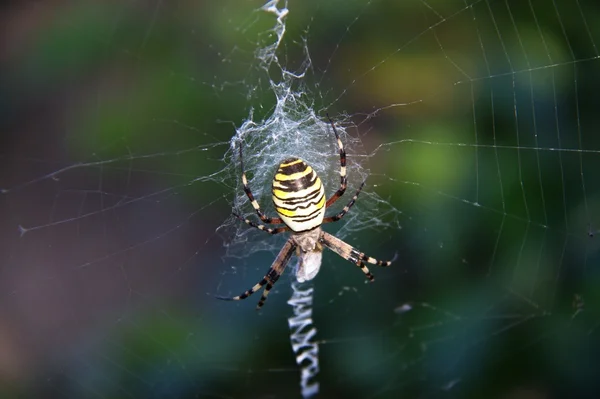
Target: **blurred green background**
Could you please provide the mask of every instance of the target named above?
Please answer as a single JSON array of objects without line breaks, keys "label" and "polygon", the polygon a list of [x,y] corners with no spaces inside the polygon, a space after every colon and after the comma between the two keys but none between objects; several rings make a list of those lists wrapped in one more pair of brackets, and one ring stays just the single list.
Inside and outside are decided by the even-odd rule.
[{"label": "blurred green background", "polygon": [[[371,173],[368,190],[382,197],[380,218],[349,226],[348,242],[379,258],[398,252],[399,260],[389,269],[375,271],[375,285],[365,285],[359,270],[328,253],[315,285],[314,321],[319,333],[321,398],[374,398],[421,397],[516,398],[598,397],[599,311],[600,140],[596,105],[600,88],[600,7],[593,0],[479,1],[289,1],[285,36],[277,54],[280,64],[290,71],[301,71],[307,48],[312,63],[305,77],[292,87],[305,93],[317,115],[343,120],[351,135],[362,139]],[[255,122],[269,116],[275,102],[269,78],[279,82],[282,71],[275,65],[264,71],[255,54],[274,40],[274,18],[255,1],[60,1],[3,3],[0,19],[0,101],[1,105],[0,193],[0,398],[299,398],[299,371],[289,344],[287,325],[290,276],[283,276],[261,313],[253,311],[257,298],[237,303],[215,301],[214,295],[234,295],[256,283],[266,270],[282,241],[260,234],[244,236],[251,243],[274,240],[270,250],[245,255],[229,246],[238,230],[230,217],[232,197],[241,190],[228,160],[229,140],[253,109]]]}]

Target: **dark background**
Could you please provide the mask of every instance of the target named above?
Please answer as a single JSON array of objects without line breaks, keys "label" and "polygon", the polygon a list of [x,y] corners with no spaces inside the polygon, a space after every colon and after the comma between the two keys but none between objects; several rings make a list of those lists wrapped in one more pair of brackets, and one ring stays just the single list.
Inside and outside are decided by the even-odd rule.
[{"label": "dark background", "polygon": [[[308,49],[312,63],[305,77],[292,83],[293,90],[303,91],[319,117],[329,113],[363,141],[364,154],[349,154],[370,168],[366,199],[382,198],[379,217],[368,220],[353,219],[342,232],[347,242],[383,259],[398,251],[399,259],[390,269],[378,270],[375,285],[364,285],[361,272],[329,253],[315,282],[314,319],[320,341],[322,397],[458,397],[549,398],[598,396],[599,277],[600,141],[598,126],[600,10],[595,1],[410,1],[290,1],[286,35],[277,54],[284,69],[300,71]],[[216,301],[213,295],[235,295],[255,283],[265,272],[282,242],[259,234],[235,238],[237,224],[230,218],[232,200],[241,190],[229,157],[229,140],[253,108],[255,122],[269,116],[275,101],[269,80],[281,81],[281,68],[262,69],[255,52],[273,41],[274,16],[258,10],[261,2],[139,1],[60,1],[3,3],[0,15],[0,229],[0,397],[47,398],[162,398],[299,397],[299,372],[288,342],[287,320],[290,276],[282,278],[261,313],[253,311],[257,297],[238,303]],[[255,244],[269,250],[244,253]]]}]

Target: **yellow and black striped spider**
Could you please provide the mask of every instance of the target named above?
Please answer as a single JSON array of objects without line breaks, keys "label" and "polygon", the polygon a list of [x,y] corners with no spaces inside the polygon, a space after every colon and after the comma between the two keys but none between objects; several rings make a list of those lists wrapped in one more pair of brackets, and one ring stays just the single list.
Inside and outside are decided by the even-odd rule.
[{"label": "yellow and black striped spider", "polygon": [[347,187],[346,164],[346,155],[343,144],[331,118],[330,120],[339,148],[340,162],[340,187],[333,196],[326,201],[323,184],[313,169],[301,159],[294,157],[286,159],[280,164],[272,183],[272,198],[279,217],[275,218],[268,217],[262,212],[249,187],[243,166],[242,149],[240,145],[240,158],[243,188],[258,216],[265,224],[285,224],[281,227],[271,228],[253,222],[234,213],[237,218],[254,227],[273,235],[287,231],[293,231],[291,236],[280,251],[271,267],[261,281],[240,295],[233,297],[216,297],[225,300],[243,300],[267,285],[258,303],[257,310],[262,307],[270,291],[286,267],[294,251],[300,259],[296,277],[299,282],[313,279],[319,271],[324,246],[359,267],[371,282],[375,278],[363,262],[381,266],[388,266],[394,261],[381,261],[368,256],[341,240],[321,229],[322,224],[341,220],[354,204],[364,185],[364,181],[346,206],[336,215],[325,217],[325,210],[335,203],[344,193]]}]

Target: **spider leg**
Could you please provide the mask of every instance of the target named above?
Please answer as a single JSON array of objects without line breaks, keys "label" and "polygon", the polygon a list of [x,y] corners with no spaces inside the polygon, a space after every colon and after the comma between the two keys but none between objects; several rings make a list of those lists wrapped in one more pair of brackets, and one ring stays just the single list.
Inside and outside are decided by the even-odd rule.
[{"label": "spider leg", "polygon": [[227,300],[243,300],[259,290],[266,285],[266,287],[259,301],[256,310],[260,309],[264,304],[270,291],[283,272],[296,248],[296,245],[290,238],[282,248],[268,271],[261,281],[256,284],[250,289],[235,297],[225,297],[217,296],[216,299]]},{"label": "spider leg", "polygon": [[333,216],[329,217],[325,217],[322,223],[326,223],[335,222],[341,219],[350,209],[354,204],[356,201],[361,191],[365,184],[364,180],[358,189],[355,194],[345,207],[337,214]]},{"label": "spider leg", "polygon": [[362,270],[365,275],[371,282],[374,281],[374,276],[367,267],[364,262],[384,267],[390,266],[392,262],[396,259],[396,255],[391,261],[381,261],[366,255],[355,248],[336,237],[328,233],[323,231],[320,240],[324,245],[343,258],[353,263]]},{"label": "spider leg", "polygon": [[274,235],[288,230],[290,229],[286,226],[277,228],[270,228],[264,225],[255,223],[250,220],[246,218],[244,218],[238,214],[234,212],[233,211],[233,215],[240,220],[249,225],[253,227],[266,232],[272,235]]},{"label": "spider leg", "polygon": [[326,204],[326,208],[327,208],[334,204],[344,193],[347,187],[346,164],[346,155],[343,144],[335,127],[334,123],[331,119],[327,113],[327,117],[329,120],[333,129],[337,142],[339,150],[340,158],[340,187],[332,197],[327,200]]},{"label": "spider leg", "polygon": [[241,169],[242,171],[242,177],[243,189],[246,194],[250,200],[251,204],[257,213],[259,217],[264,223],[271,224],[283,224],[281,218],[274,218],[268,217],[264,214],[260,208],[260,206],[254,197],[249,187],[246,175],[244,170],[242,152],[242,147],[240,144],[239,152]]}]

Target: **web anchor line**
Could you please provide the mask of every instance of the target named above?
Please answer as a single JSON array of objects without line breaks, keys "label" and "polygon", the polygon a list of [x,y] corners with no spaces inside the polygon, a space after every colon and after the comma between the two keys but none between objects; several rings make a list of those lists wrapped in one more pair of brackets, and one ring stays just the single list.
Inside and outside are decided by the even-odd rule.
[{"label": "web anchor line", "polygon": [[296,355],[296,363],[300,366],[301,376],[300,383],[302,398],[310,398],[319,393],[319,383],[315,380],[319,370],[318,343],[313,340],[317,332],[313,324],[312,313],[313,294],[314,290],[309,283],[299,283],[295,281],[292,285],[293,292],[292,296],[287,303],[293,307],[294,317],[288,318],[288,324],[291,331],[290,338],[293,351]]}]

